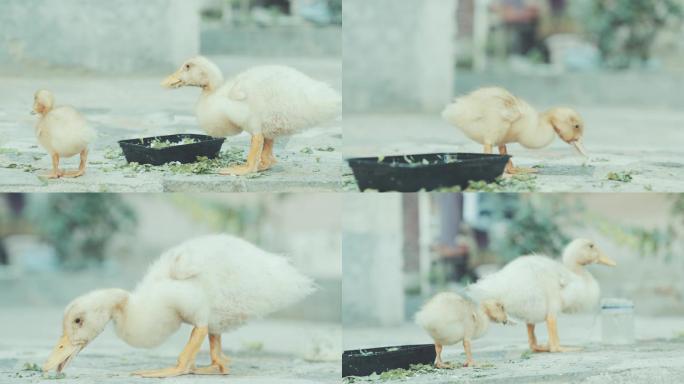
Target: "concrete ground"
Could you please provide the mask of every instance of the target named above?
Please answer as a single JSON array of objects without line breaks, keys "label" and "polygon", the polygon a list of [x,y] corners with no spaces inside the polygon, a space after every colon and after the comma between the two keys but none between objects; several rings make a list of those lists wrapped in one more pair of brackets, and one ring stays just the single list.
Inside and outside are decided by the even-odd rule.
[{"label": "concrete ground", "polygon": [[[535,179],[525,184],[536,191],[547,192],[587,192],[591,191],[634,192],[652,191],[665,192],[684,192],[684,153],[681,148],[684,141],[684,112],[672,110],[592,107],[579,109],[586,122],[585,145],[591,158],[586,162],[574,149],[557,138],[549,147],[538,150],[528,150],[515,143],[509,146],[509,153],[513,155],[515,165],[526,167],[540,167]],[[437,152],[482,152],[482,146],[469,140],[462,132],[442,120],[439,114],[427,115],[395,114],[391,115],[344,115],[344,157],[426,153]],[[611,172],[631,174],[632,180],[627,182],[609,180],[608,176]]]},{"label": "concrete ground", "polygon": [[[226,376],[185,376],[167,379],[146,379],[130,376],[132,371],[172,366],[187,340],[191,328],[184,326],[160,347],[147,350],[132,348],[117,338],[110,326],[73,360],[65,371],[66,377],[59,382],[68,383],[174,383],[270,383],[302,384],[339,383],[341,375],[340,360],[341,326],[337,324],[276,320],[262,320],[253,322],[238,330],[223,335],[223,350],[231,359],[230,374]],[[26,364],[42,365],[58,338],[61,330],[62,308],[10,308],[2,308],[0,322],[0,383],[26,383],[53,382],[44,379],[39,371],[23,370]],[[197,359],[197,365],[205,365],[210,361],[206,342]]]},{"label": "concrete ground", "polygon": [[[562,345],[583,347],[581,352],[554,354],[543,353],[533,354],[528,352],[526,331],[524,325],[507,326],[493,325],[485,336],[473,342],[473,355],[478,366],[471,368],[458,367],[465,360],[462,345],[447,346],[443,353],[443,360],[456,364],[457,368],[449,370],[437,370],[416,375],[404,381],[412,384],[453,383],[510,383],[517,384],[540,383],[675,383],[684,381],[684,319],[675,317],[636,317],[635,322],[635,333],[638,341],[633,345],[619,346],[602,345],[601,340],[601,317],[590,315],[562,316],[559,320],[559,333]],[[372,347],[431,343],[429,336],[413,323],[394,327],[344,328],[343,344],[345,350]],[[537,327],[537,336],[543,344],[547,339],[545,326],[541,325]],[[381,379],[362,378],[346,382],[373,382]]]},{"label": "concrete ground", "polygon": [[[280,161],[274,168],[255,177],[220,176],[211,170],[208,174],[194,174],[187,171],[156,168],[150,170],[130,169],[118,152],[118,140],[176,133],[201,133],[194,116],[194,106],[199,96],[198,89],[165,90],[158,85],[166,73],[121,77],[98,76],[70,71],[33,70],[32,75],[0,75],[0,192],[80,192],[201,192],[266,191],[271,192],[294,191],[332,191],[342,189],[344,168],[341,152],[342,135],[341,120],[333,121],[276,143],[276,156]],[[82,112],[98,132],[98,138],[92,146],[88,170],[84,178],[49,180],[41,176],[51,167],[50,157],[38,146],[34,134],[35,116],[30,115],[34,92],[39,89],[48,89],[54,92],[57,104],[72,105]],[[339,59],[296,59],[280,58],[275,61],[264,58],[247,58],[218,56],[212,58],[224,71],[226,77],[253,65],[275,63],[290,65],[303,71],[340,89],[341,64]],[[248,134],[227,138],[222,151],[230,154],[231,163],[245,158],[250,138]],[[63,161],[63,166],[68,169],[77,168],[78,158]]]}]

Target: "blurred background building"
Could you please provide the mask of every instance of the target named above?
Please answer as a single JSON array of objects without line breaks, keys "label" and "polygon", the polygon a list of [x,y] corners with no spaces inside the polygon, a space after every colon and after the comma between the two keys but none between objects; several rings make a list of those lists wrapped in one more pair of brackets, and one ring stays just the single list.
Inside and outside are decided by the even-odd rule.
[{"label": "blurred background building", "polygon": [[152,0],[148,1],[120,0],[97,2],[82,0],[66,0],[58,2],[43,0],[8,0],[0,3],[0,73],[26,73],[41,70],[85,71],[99,73],[147,73],[174,68],[187,58],[198,54],[243,57],[261,56],[274,57],[341,57],[341,0]]},{"label": "blurred background building", "polygon": [[593,238],[605,252],[619,264],[616,268],[588,266],[601,286],[602,297],[624,297],[634,301],[637,314],[644,316],[671,316],[684,314],[684,284],[680,276],[684,267],[684,197],[677,195],[649,194],[479,194],[435,193],[435,194],[358,195],[346,197],[343,230],[343,320],[345,325],[385,326],[398,325],[412,320],[414,314],[426,299],[438,291],[463,287],[483,276],[496,270],[517,256],[534,253],[559,258],[565,245],[574,237]]},{"label": "blurred background building", "polygon": [[187,195],[179,194],[151,195],[80,194],[0,194],[0,306],[18,308],[61,308],[75,297],[93,289],[111,287],[132,289],[151,263],[165,250],[193,237],[214,233],[227,233],[242,237],[271,252],[286,255],[299,270],[315,279],[321,289],[301,303],[276,314],[274,318],[339,323],[341,286],[340,235],[341,198],[335,195],[323,194],[264,195],[254,194]]}]

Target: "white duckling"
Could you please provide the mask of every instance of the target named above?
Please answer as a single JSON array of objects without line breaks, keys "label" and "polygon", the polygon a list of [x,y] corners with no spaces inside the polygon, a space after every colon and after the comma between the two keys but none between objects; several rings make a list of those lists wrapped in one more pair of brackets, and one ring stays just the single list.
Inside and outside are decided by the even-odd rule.
[{"label": "white duckling", "polygon": [[[497,146],[500,154],[508,154],[506,144],[517,142],[527,148],[536,149],[548,146],[557,135],[565,142],[574,146],[582,155],[586,156],[582,141],[584,126],[583,120],[577,112],[568,108],[558,107],[539,113],[525,101],[516,97],[503,88],[492,87],[478,89],[467,95],[458,98],[444,109],[442,116],[446,121],[462,130],[469,138],[483,145],[485,153],[492,153],[493,146]],[[535,169],[515,168],[511,160],[506,167],[506,173],[524,173],[535,172]]]},{"label": "white duckling", "polygon": [[454,292],[444,292],[436,295],[425,304],[415,316],[415,322],[427,331],[435,342],[436,358],[434,364],[436,368],[449,368],[450,366],[442,362],[441,353],[444,345],[453,345],[462,341],[466,356],[465,367],[474,365],[471,350],[471,341],[481,336],[487,331],[490,321],[506,324],[508,320],[506,312],[502,304],[495,300],[484,300],[479,304]]},{"label": "white duckling", "polygon": [[[34,97],[33,113],[39,115],[39,120],[36,126],[36,136],[40,145],[48,151],[52,160],[52,172],[47,175],[48,178],[68,177],[73,178],[82,176],[86,169],[89,145],[96,135],[94,130],[90,127],[83,116],[73,108],[68,106],[55,106],[53,93],[45,90],[38,90]],[[80,163],[78,171],[65,172],[59,168],[60,159],[70,157],[80,154]]]},{"label": "white duckling", "polygon": [[245,165],[223,169],[220,174],[244,175],[269,169],[277,162],[273,154],[274,140],[280,137],[291,135],[334,118],[340,113],[341,103],[341,96],[327,84],[313,79],[292,68],[284,66],[259,66],[246,70],[224,83],[222,72],[214,63],[203,57],[196,57],[185,62],[179,70],[165,79],[162,85],[169,88],[177,88],[185,86],[195,86],[203,89],[195,110],[201,128],[214,137],[233,136],[247,130],[252,136],[249,154]]},{"label": "white duckling", "polygon": [[[190,339],[180,355],[176,366],[165,369],[138,372],[134,374],[146,377],[167,377],[188,374],[228,374],[228,358],[222,354],[221,334],[239,327],[250,320],[270,313],[295,303],[310,294],[315,289],[312,281],[300,273],[283,257],[269,253],[241,239],[227,235],[211,235],[190,240],[165,252],[149,269],[146,275],[132,293],[119,289],[96,290],[77,298],[67,306],[63,319],[63,335],[44,365],[45,372],[55,368],[60,373],[76,355],[103,331],[109,320],[113,321],[117,335],[131,346],[149,348],[160,345],[185,322],[193,327]],[[209,335],[211,366],[195,368],[195,358],[206,336]]]},{"label": "white duckling", "polygon": [[[559,352],[574,351],[578,349],[561,347],[557,327],[557,318],[560,313],[570,313],[589,310],[598,306],[600,290],[598,283],[584,266],[594,263],[615,266],[615,262],[606,256],[593,241],[585,239],[575,239],[566,246],[563,252],[562,263],[544,256],[533,255],[516,258],[502,269],[470,286],[469,290],[474,297],[500,300],[505,307],[509,316],[526,321],[530,349],[535,352]],[[534,332],[535,323],[546,322],[549,336],[549,346],[539,346]]]}]

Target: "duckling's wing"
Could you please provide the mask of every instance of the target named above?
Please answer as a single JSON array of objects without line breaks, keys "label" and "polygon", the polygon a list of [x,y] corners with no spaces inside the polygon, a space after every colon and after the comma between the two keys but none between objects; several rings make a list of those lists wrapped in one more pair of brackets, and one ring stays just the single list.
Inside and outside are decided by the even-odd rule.
[{"label": "duckling's wing", "polygon": [[201,274],[206,267],[202,261],[203,248],[199,247],[197,241],[190,240],[167,250],[149,267],[146,275],[141,283],[168,280],[187,280],[195,277]]},{"label": "duckling's wing", "polygon": [[494,100],[498,100],[499,113],[500,117],[511,124],[517,121],[522,117],[521,106],[519,99],[514,96],[506,91],[506,92],[494,97]]},{"label": "duckling's wing", "polygon": [[441,115],[444,119],[462,130],[471,138],[482,143],[496,144],[500,142],[514,123],[522,117],[520,100],[502,88],[483,88],[465,96],[457,98],[454,103],[447,106]]},{"label": "duckling's wing", "polygon": [[582,277],[568,270],[567,272],[566,283],[561,290],[562,308],[564,313],[572,313],[590,310],[598,304],[600,293],[600,288],[593,278]]},{"label": "duckling's wing", "polygon": [[201,273],[201,267],[195,262],[193,262],[193,258],[191,254],[178,249],[178,253],[172,255],[169,267],[169,276],[175,280],[186,280],[195,277]]},{"label": "duckling's wing", "polygon": [[242,73],[232,80],[234,84],[228,93],[228,97],[232,100],[246,103],[253,117],[259,121],[264,132],[272,135],[287,134],[322,123],[333,118],[339,113],[341,106],[341,96],[327,84],[313,79],[292,68],[281,66],[262,66],[253,68]]},{"label": "duckling's wing", "polygon": [[473,297],[479,300],[490,298],[498,299],[503,303],[508,314],[515,318],[524,320],[529,323],[535,323],[543,321],[548,313],[556,313],[561,311],[560,292],[560,286],[557,269],[557,262],[545,256],[530,255],[519,257],[509,263],[501,270],[491,275],[485,277],[469,287],[469,291]]}]

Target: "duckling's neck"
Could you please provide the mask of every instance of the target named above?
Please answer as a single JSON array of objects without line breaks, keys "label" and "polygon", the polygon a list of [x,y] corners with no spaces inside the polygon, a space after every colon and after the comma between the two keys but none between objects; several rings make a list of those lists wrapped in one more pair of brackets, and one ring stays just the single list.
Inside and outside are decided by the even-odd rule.
[{"label": "duckling's neck", "polygon": [[223,85],[224,79],[222,73],[218,72],[210,71],[207,75],[208,79],[207,83],[202,87],[203,93],[206,94],[210,94],[214,93],[217,89]]},{"label": "duckling's neck", "polygon": [[168,306],[160,298],[153,295],[143,295],[135,292],[129,294],[126,301],[113,312],[113,319],[117,335],[130,345],[137,347],[151,348],[157,346],[163,342],[181,326],[181,320],[177,313]]},{"label": "duckling's neck", "polygon": [[475,310],[474,333],[474,337],[478,337],[484,334],[488,330],[490,320],[486,313],[486,312],[482,304],[479,304]]},{"label": "duckling's neck", "polygon": [[571,258],[567,258],[563,257],[563,263],[568,269],[577,274],[583,276],[589,274],[584,265],[578,262]]},{"label": "duckling's neck", "polygon": [[53,106],[51,105],[49,106],[43,106],[43,107],[36,110],[36,115],[41,119],[51,112],[53,110]]},{"label": "duckling's neck", "polygon": [[528,127],[520,133],[518,140],[520,144],[527,148],[534,149],[542,148],[548,146],[553,141],[556,136],[556,132],[551,123],[551,118],[550,111],[546,111],[538,114],[536,120],[529,121]]}]

